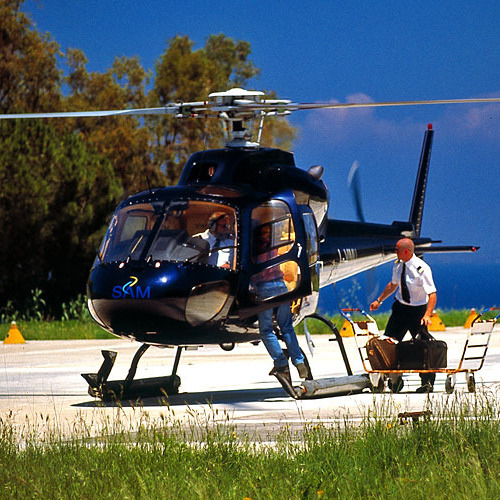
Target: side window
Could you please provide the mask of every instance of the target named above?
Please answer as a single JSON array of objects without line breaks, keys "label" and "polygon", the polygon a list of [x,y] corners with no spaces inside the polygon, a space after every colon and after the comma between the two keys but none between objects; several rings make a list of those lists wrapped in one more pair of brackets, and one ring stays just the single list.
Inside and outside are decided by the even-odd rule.
[{"label": "side window", "polygon": [[[286,203],[279,200],[272,200],[255,208],[252,212],[252,251],[251,258],[254,263],[265,263],[285,254],[291,250],[295,242],[295,232],[290,211]],[[252,276],[250,280],[250,291],[255,302],[259,302],[285,294],[295,289],[300,281],[300,273],[298,264],[291,260],[270,266]]]},{"label": "side window", "polygon": [[307,252],[309,265],[312,265],[316,263],[318,259],[319,251],[317,232],[316,223],[313,214],[306,212],[303,216],[306,234],[306,250]]},{"label": "side window", "polygon": [[111,222],[100,250],[101,258],[106,262],[110,262],[116,260],[124,260],[128,258],[135,260],[139,258],[152,228],[157,218],[150,204],[138,204],[123,209],[114,216]]}]

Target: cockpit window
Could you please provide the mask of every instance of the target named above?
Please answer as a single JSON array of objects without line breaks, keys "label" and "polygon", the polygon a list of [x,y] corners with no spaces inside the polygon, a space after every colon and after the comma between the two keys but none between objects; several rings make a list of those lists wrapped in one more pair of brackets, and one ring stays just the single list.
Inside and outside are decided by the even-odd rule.
[{"label": "cockpit window", "polygon": [[196,262],[229,269],[236,269],[237,219],[235,209],[224,204],[202,201],[175,201],[146,203],[129,206],[121,209],[113,217],[100,250],[100,260],[107,262],[146,259],[155,262],[167,261],[176,262]]}]

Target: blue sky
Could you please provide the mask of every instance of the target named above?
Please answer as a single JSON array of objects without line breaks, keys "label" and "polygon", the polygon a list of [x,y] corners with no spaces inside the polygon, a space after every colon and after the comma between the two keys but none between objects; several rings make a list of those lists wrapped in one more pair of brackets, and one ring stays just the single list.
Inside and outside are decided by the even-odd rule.
[{"label": "blue sky", "polygon": [[[155,62],[165,49],[170,38],[178,34],[186,34],[201,48],[209,35],[221,33],[236,39],[251,42],[253,63],[262,70],[260,77],[252,81],[250,87],[257,89],[273,89],[281,97],[298,102],[368,100],[377,101],[500,96],[500,3],[496,1],[360,1],[356,2],[287,0],[211,1],[198,0],[156,1],[37,0],[25,2],[23,10],[29,13],[40,31],[48,31],[64,50],[69,47],[81,48],[89,59],[88,70],[104,71],[116,56],[138,56],[145,67],[153,70]],[[331,197],[330,217],[355,219],[355,209],[346,182],[349,169],[355,159],[360,163],[365,216],[368,221],[384,223],[407,219],[424,130],[429,122],[434,123],[435,137],[422,234],[450,244],[479,244],[482,248],[477,254],[445,257],[450,262],[488,262],[492,264],[490,275],[479,278],[500,281],[500,251],[498,243],[500,231],[500,108],[500,104],[366,110],[298,112],[290,120],[300,128],[300,137],[293,148],[298,166],[304,168],[317,163],[324,164]]]}]

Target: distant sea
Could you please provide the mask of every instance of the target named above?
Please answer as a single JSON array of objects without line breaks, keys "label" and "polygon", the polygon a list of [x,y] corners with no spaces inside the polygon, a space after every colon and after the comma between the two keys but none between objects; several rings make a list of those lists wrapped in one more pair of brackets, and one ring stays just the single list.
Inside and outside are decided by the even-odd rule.
[{"label": "distant sea", "polygon": [[[470,309],[474,307],[477,311],[485,307],[500,307],[500,264],[469,263],[434,263],[427,259],[432,268],[433,275],[437,290],[438,299],[437,308],[442,309]],[[364,273],[321,289],[318,308],[320,312],[330,314],[338,313],[339,307],[339,302],[345,307],[357,307],[368,311],[370,302],[378,297],[391,277],[392,264],[386,264],[370,274]],[[389,311],[393,301],[393,295],[384,302],[379,311]]]}]

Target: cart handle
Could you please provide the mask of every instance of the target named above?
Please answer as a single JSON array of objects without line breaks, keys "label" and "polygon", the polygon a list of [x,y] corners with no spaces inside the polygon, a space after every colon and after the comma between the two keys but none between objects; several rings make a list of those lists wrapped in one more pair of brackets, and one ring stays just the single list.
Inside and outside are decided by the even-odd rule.
[{"label": "cart handle", "polygon": [[[491,311],[500,310],[500,307],[486,307],[488,308],[484,308],[473,320],[471,324],[471,326],[483,315],[487,312]],[[494,317],[493,320],[495,321],[500,317],[500,313]]]},{"label": "cart handle", "polygon": [[358,312],[362,315],[366,317],[370,322],[374,322],[376,325],[376,322],[373,317],[368,314],[367,312],[362,309],[358,308],[342,308],[341,310],[340,308],[341,315],[345,318],[350,322],[352,322],[352,319],[349,313],[352,312]]},{"label": "cart handle", "polygon": [[[499,310],[500,310],[500,307],[492,307],[491,306],[490,311]],[[496,319],[500,318],[500,313],[496,315],[494,319],[494,320],[498,320]]]}]

